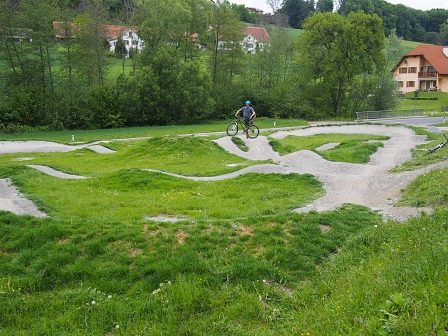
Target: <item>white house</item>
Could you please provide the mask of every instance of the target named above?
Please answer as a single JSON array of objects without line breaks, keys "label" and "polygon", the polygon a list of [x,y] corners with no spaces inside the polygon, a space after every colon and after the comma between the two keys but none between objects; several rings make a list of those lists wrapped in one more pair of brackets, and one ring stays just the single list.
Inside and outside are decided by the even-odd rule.
[{"label": "white house", "polygon": [[261,27],[243,27],[243,31],[244,37],[240,43],[242,47],[245,52],[253,54],[257,52],[257,50],[263,50],[270,42],[270,37],[265,28]]},{"label": "white house", "polygon": [[[107,40],[109,44],[109,48],[111,52],[114,52],[118,38],[121,37],[125,45],[127,51],[129,54],[130,48],[136,49],[140,52],[144,47],[144,41],[139,37],[138,32],[138,27],[134,26],[112,25],[103,25],[102,32]],[[74,23],[66,23],[55,21],[54,20],[53,25],[55,32],[55,36],[57,39],[74,38],[76,37],[76,31]]]},{"label": "white house", "polygon": [[[265,28],[261,27],[243,27],[242,29],[243,39],[238,43],[241,45],[242,49],[245,53],[255,54],[258,51],[263,50],[266,46],[270,44],[270,38]],[[229,49],[227,45],[227,42],[223,41],[218,41],[220,50],[225,50]]]},{"label": "white house", "polygon": [[[117,42],[120,37],[123,41],[129,55],[131,48],[140,51],[144,48],[145,43],[138,34],[138,26],[109,25],[103,25],[103,33],[109,44],[110,51],[114,53]],[[253,54],[260,50],[263,50],[266,46],[270,44],[270,36],[264,27],[243,27],[242,31],[244,38],[239,42],[244,52]],[[63,22],[53,22],[55,33],[55,37],[59,39],[63,39],[67,37],[71,38],[75,37],[74,26],[73,22],[65,26]],[[196,43],[199,48],[204,49],[198,40],[197,34],[191,34],[190,37]],[[226,49],[225,42],[220,40],[220,48]]]},{"label": "white house", "polygon": [[128,26],[114,25],[106,25],[104,26],[106,38],[109,43],[111,53],[115,51],[116,44],[119,38],[121,37],[127,50],[128,54],[131,48],[141,51],[144,47],[144,41],[139,37],[138,32],[138,27],[134,26],[126,27]]}]

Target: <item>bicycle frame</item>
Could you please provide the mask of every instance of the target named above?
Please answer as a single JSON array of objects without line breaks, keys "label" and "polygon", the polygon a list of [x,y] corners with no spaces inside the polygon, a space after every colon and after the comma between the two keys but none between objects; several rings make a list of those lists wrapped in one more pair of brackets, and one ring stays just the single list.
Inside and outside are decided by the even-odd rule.
[{"label": "bicycle frame", "polygon": [[259,128],[254,124],[252,120],[251,119],[250,124],[247,128],[246,126],[242,119],[243,118],[237,118],[237,120],[230,123],[227,127],[226,131],[229,136],[235,136],[238,132],[240,128],[241,128],[246,135],[250,138],[256,138],[259,134]]},{"label": "bicycle frame", "polygon": [[435,152],[444,147],[448,144],[448,138],[443,131],[442,133],[447,141],[445,141],[432,148],[428,149],[428,150],[424,155],[430,154]]}]

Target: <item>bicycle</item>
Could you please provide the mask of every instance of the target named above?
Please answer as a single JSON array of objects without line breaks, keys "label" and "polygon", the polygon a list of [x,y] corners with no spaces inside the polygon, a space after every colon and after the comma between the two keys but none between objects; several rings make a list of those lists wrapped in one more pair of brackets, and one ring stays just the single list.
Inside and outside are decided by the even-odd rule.
[{"label": "bicycle", "polygon": [[429,149],[428,150],[424,155],[430,154],[435,152],[444,147],[448,144],[448,137],[442,132],[446,140],[446,141],[441,143],[434,147]]},{"label": "bicycle", "polygon": [[249,138],[254,139],[258,136],[260,131],[259,130],[258,126],[255,125],[251,119],[250,124],[248,128],[246,128],[246,126],[242,120],[242,118],[238,118],[236,115],[237,119],[237,120],[232,122],[227,125],[226,131],[227,135],[231,136],[235,136],[238,132],[240,128],[244,131]]}]

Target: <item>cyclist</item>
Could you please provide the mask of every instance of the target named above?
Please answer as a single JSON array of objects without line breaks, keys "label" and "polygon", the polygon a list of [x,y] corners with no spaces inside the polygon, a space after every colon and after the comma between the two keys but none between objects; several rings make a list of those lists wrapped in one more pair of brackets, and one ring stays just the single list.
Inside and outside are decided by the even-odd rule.
[{"label": "cyclist", "polygon": [[242,112],[244,120],[244,122],[246,126],[246,138],[248,138],[248,134],[247,134],[251,121],[253,121],[255,118],[256,114],[254,110],[250,105],[251,105],[250,101],[246,101],[245,106],[241,108],[236,112],[235,116],[238,116],[239,113]]}]

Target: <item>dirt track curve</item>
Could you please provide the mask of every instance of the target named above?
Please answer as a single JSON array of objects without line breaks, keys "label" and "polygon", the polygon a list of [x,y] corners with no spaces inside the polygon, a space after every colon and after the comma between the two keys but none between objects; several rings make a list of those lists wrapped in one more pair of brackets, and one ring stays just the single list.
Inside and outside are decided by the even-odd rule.
[{"label": "dirt track curve", "polygon": [[[298,212],[304,212],[312,210],[325,211],[336,209],[345,203],[359,204],[381,212],[387,218],[398,220],[404,220],[413,216],[417,216],[423,212],[431,213],[431,208],[393,207],[402,189],[418,176],[435,169],[448,167],[448,160],[415,171],[389,174],[389,170],[411,159],[411,149],[426,141],[426,137],[416,135],[414,131],[408,128],[399,126],[365,125],[351,125],[315,127],[303,129],[279,131],[269,135],[273,138],[281,139],[289,135],[304,136],[319,134],[341,133],[350,134],[372,134],[390,136],[389,140],[383,141],[384,146],[371,156],[369,164],[356,164],[327,161],[317,154],[311,151],[305,150],[281,156],[273,150],[265,136],[260,136],[256,139],[243,139],[249,148],[248,152],[241,151],[232,141],[230,137],[219,138],[216,142],[226,151],[250,160],[262,160],[271,159],[277,164],[262,164],[249,167],[230,174],[208,177],[190,177],[171,174],[178,177],[196,180],[220,180],[233,177],[250,172],[267,173],[308,173],[317,177],[323,184],[326,191],[326,195],[303,208],[294,209]],[[46,216],[27,200],[23,199],[9,180],[0,180],[0,210],[10,211],[19,214],[29,214],[35,216]],[[67,146],[42,142],[40,147],[35,142],[26,148],[36,151],[62,151],[73,150],[80,147]],[[29,165],[31,167],[60,178],[86,178],[81,176],[75,176],[58,172],[48,167]],[[90,149],[106,154],[108,150],[102,150],[98,144]],[[20,146],[14,146],[9,143],[5,143],[10,153],[12,146],[20,152]],[[2,141],[0,145],[0,154],[4,153]],[[328,144],[329,149],[338,144]],[[45,146],[49,146],[50,150],[45,150]]]}]

